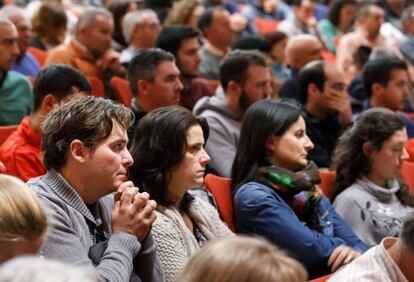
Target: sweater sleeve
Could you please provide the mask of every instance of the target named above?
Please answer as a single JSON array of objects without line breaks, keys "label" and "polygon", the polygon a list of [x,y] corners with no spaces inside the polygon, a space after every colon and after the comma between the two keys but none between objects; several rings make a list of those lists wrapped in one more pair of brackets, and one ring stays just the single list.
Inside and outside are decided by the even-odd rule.
[{"label": "sweater sleeve", "polygon": [[157,218],[153,225],[152,230],[157,247],[158,255],[162,267],[164,272],[165,281],[176,281],[178,275],[188,261],[189,257],[185,248],[185,243],[180,239],[179,232],[180,232],[168,218],[161,214],[157,212]]},{"label": "sweater sleeve", "polygon": [[142,246],[140,251],[134,260],[134,271],[140,278],[144,282],[149,282],[153,281],[156,282],[160,281],[164,281],[164,277],[162,268],[159,259],[157,255],[157,251],[153,236],[151,230],[146,237],[142,242]]},{"label": "sweater sleeve", "polygon": [[[41,250],[41,254],[47,258],[55,258],[72,264],[85,265],[93,265],[88,256],[88,240],[89,232],[81,235],[82,231],[73,229],[73,223],[64,206],[55,203],[44,196],[38,194],[48,211],[50,226]],[[134,235],[121,232],[117,232],[110,235],[107,247],[100,262],[96,267],[99,281],[129,281],[133,267],[132,263],[133,259],[140,250],[141,245]]]},{"label": "sweater sleeve", "polygon": [[277,194],[266,187],[257,183],[252,182],[242,186],[235,196],[235,205],[236,227],[239,232],[244,233],[256,234],[264,237],[288,252],[305,265],[309,269],[313,268],[320,269],[326,268],[327,261],[334,249],[339,246],[345,244],[343,239],[336,237],[328,237],[309,228],[300,221],[293,211]]}]

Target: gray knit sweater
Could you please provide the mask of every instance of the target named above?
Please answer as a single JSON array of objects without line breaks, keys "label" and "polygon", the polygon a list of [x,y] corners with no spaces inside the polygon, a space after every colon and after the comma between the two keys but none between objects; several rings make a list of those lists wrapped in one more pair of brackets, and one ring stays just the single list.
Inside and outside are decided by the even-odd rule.
[{"label": "gray knit sweater", "polygon": [[[157,246],[160,260],[163,267],[166,282],[171,282],[176,281],[178,275],[182,270],[190,258],[200,249],[200,245],[197,241],[194,235],[186,225],[179,211],[173,207],[169,208],[159,206],[157,209],[157,218],[153,225],[152,229]],[[220,237],[229,236],[235,236],[220,219],[216,210],[208,203],[200,199],[195,198],[191,205],[188,213],[200,232],[203,240],[208,240]]]},{"label": "gray knit sweater", "polygon": [[50,221],[48,232],[40,252],[44,257],[57,259],[69,263],[81,265],[91,265],[92,263],[88,256],[89,248],[97,242],[97,230],[102,230],[106,238],[109,238],[108,245],[98,265],[96,265],[99,281],[105,281],[118,282],[129,281],[133,270],[142,281],[163,281],[163,274],[158,260],[152,235],[150,232],[144,241],[139,242],[135,236],[127,233],[121,232],[111,233],[111,215],[113,203],[113,195],[109,195],[100,199],[95,205],[88,207],[76,192],[57,171],[51,170],[45,175],[31,180],[27,183],[37,194],[45,205]]},{"label": "gray knit sweater", "polygon": [[405,217],[409,212],[414,211],[414,208],[405,206],[400,202],[396,195],[397,192],[400,188],[398,181],[394,179],[388,181],[388,188],[380,187],[364,177],[359,179],[352,185],[336,197],[333,205],[335,209],[350,226],[357,236],[365,243],[370,246],[379,244],[383,238],[393,236],[398,236],[400,230]]}]

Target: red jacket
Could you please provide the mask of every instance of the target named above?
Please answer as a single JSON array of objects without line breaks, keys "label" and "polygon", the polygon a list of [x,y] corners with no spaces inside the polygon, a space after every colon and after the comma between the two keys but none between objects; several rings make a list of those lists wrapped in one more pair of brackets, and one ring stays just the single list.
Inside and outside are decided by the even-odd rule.
[{"label": "red jacket", "polygon": [[34,132],[29,123],[29,117],[25,117],[15,132],[12,133],[4,142],[0,147],[0,161],[2,161],[6,167],[6,172],[19,178],[26,182],[31,178],[46,174],[46,169],[44,168],[40,150],[41,138]]}]

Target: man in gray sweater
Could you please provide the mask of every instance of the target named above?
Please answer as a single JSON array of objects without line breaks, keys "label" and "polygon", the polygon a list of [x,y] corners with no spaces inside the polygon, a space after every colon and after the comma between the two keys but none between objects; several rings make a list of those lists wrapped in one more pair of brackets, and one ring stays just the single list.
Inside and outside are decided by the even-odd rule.
[{"label": "man in gray sweater", "polygon": [[72,100],[55,110],[45,121],[43,133],[42,150],[45,168],[49,171],[45,175],[31,180],[29,184],[38,195],[46,207],[50,217],[50,227],[40,252],[44,257],[58,259],[68,263],[95,266],[100,281],[163,281],[163,275],[157,256],[150,228],[156,217],[155,213],[156,203],[149,199],[148,193],[140,193],[131,181],[127,181],[127,169],[134,163],[127,147],[128,137],[126,131],[133,121],[133,115],[130,110],[109,100],[95,98],[90,96]]}]

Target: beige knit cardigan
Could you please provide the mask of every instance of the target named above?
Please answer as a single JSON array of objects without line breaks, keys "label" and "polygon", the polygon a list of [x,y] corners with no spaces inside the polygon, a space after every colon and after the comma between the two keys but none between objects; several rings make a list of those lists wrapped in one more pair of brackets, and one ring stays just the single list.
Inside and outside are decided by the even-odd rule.
[{"label": "beige knit cardigan", "polygon": [[[186,225],[178,210],[173,207],[159,207],[157,209],[157,218],[153,225],[152,230],[157,246],[158,256],[164,271],[165,281],[170,282],[176,281],[177,277],[184,267],[192,255],[194,255],[200,248],[196,238]],[[219,237],[235,236],[220,219],[216,210],[208,203],[196,197],[190,206],[189,215],[195,223],[205,238],[208,240]]]}]

